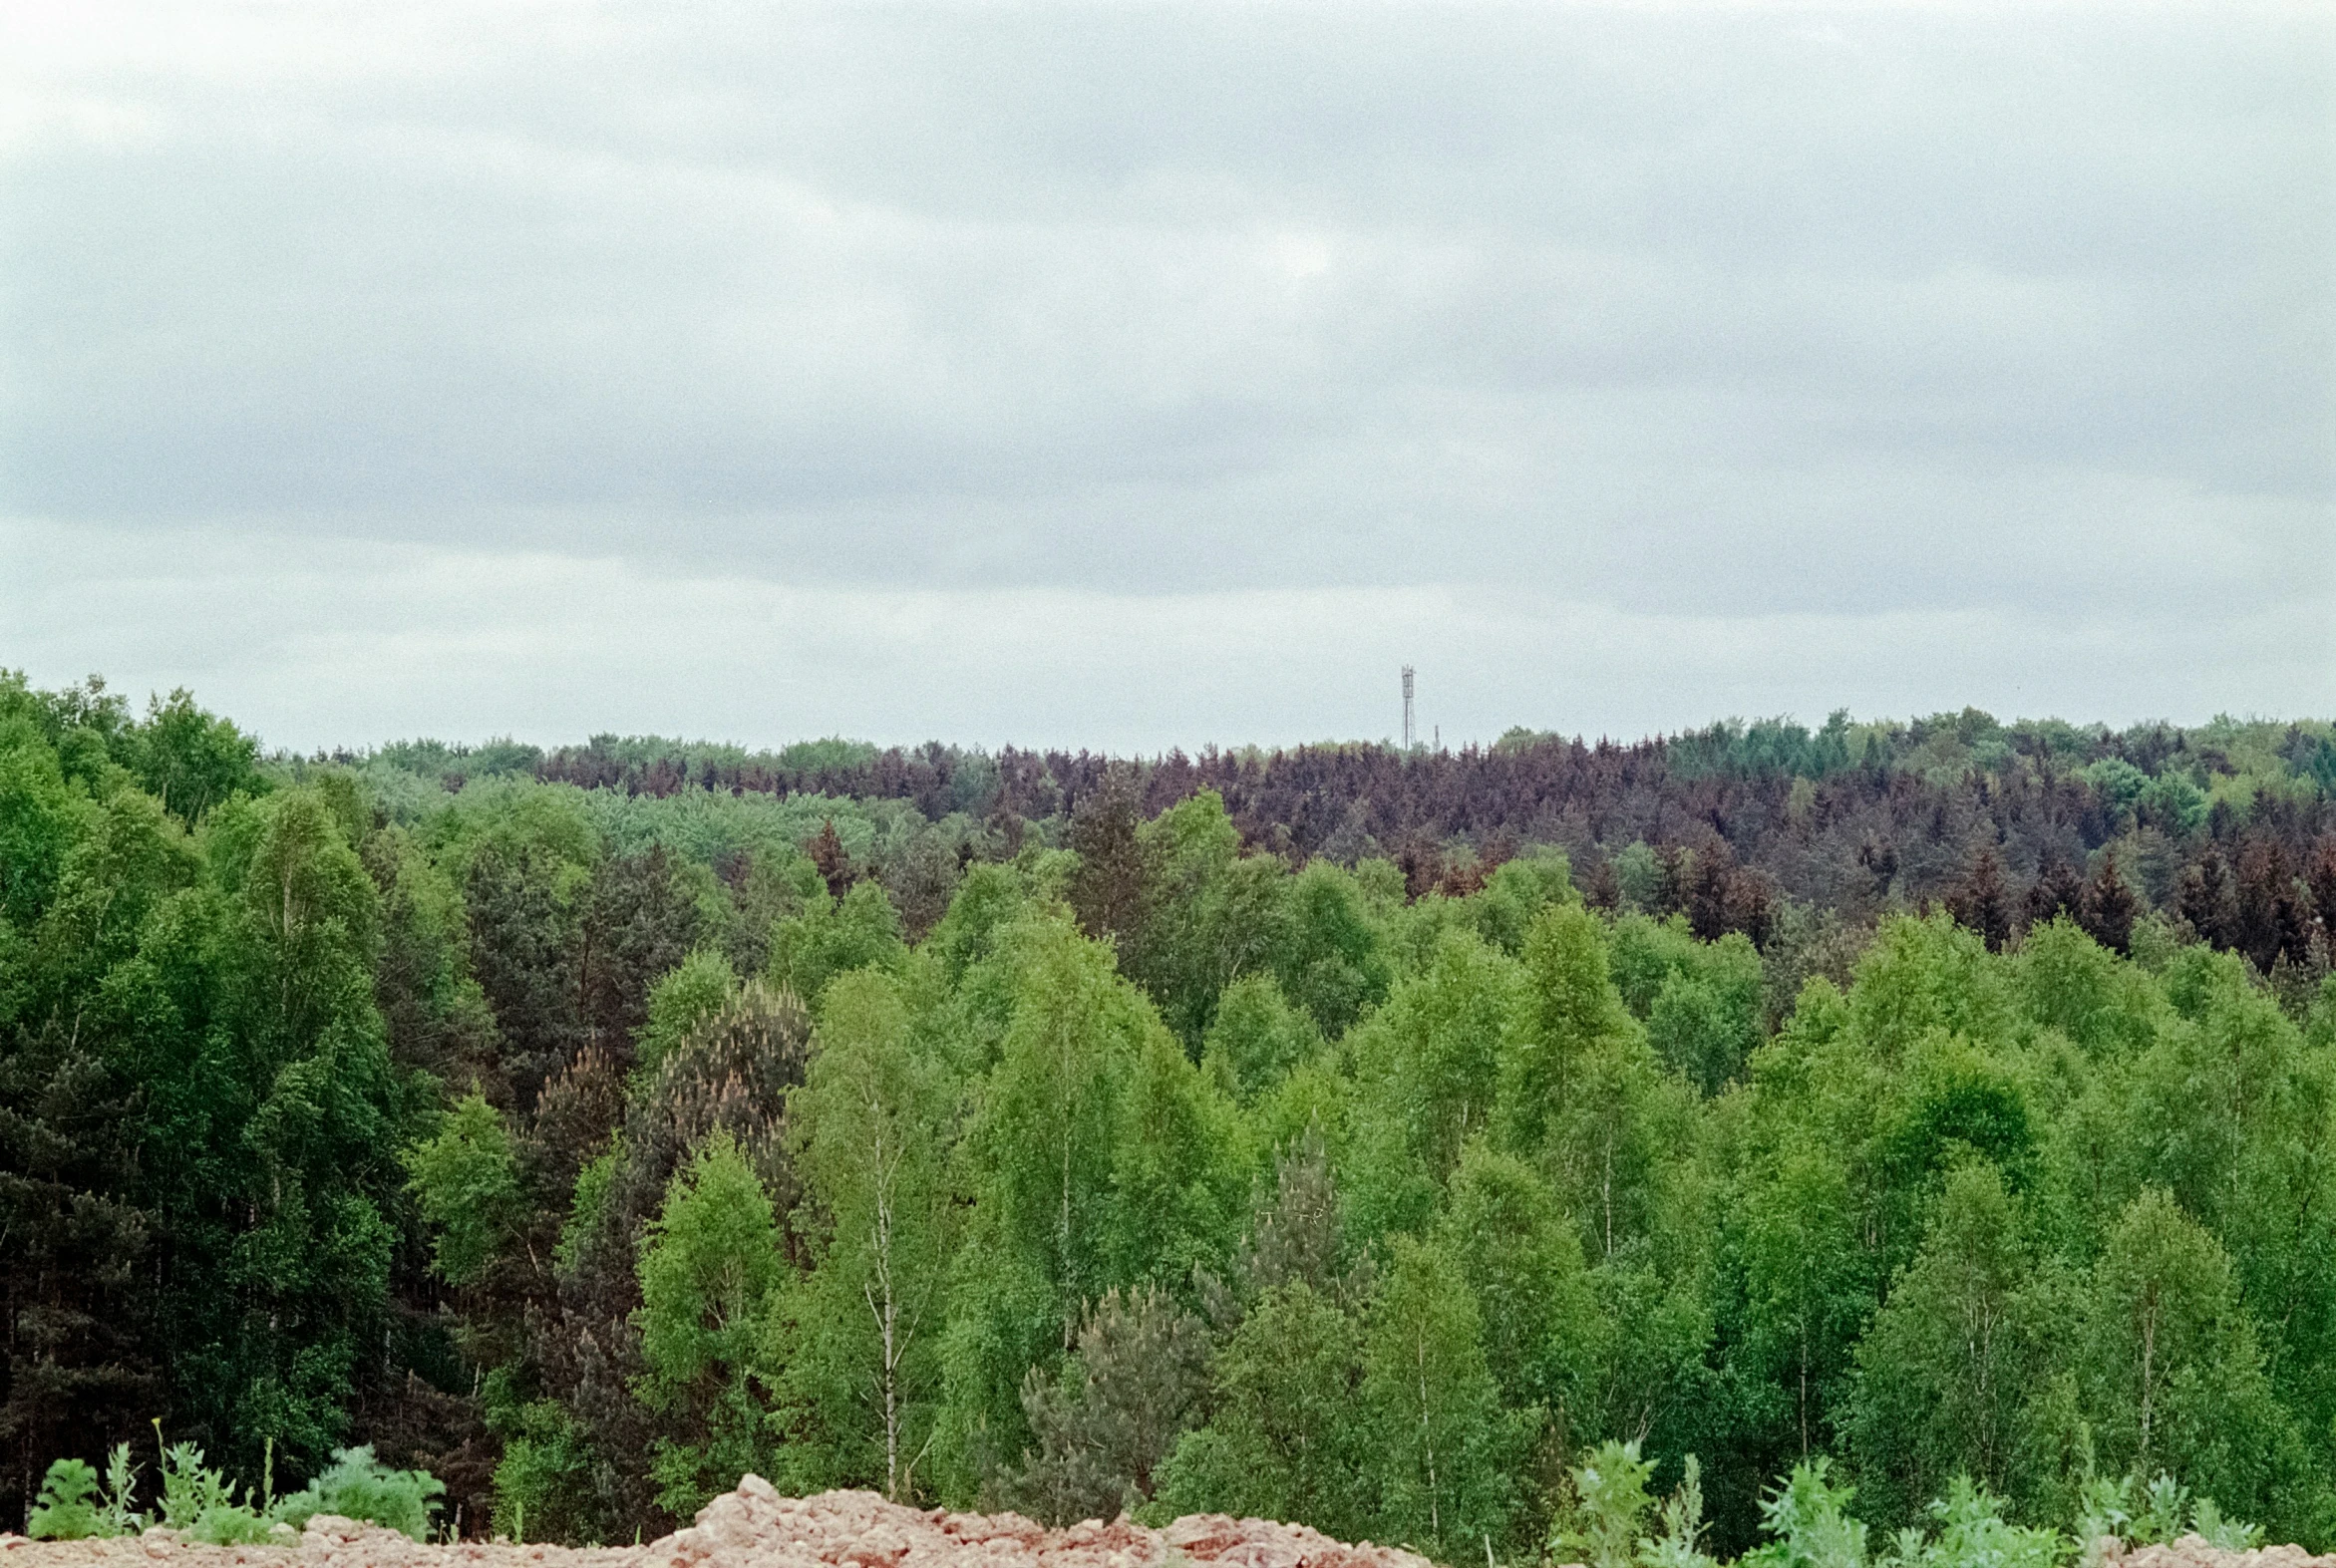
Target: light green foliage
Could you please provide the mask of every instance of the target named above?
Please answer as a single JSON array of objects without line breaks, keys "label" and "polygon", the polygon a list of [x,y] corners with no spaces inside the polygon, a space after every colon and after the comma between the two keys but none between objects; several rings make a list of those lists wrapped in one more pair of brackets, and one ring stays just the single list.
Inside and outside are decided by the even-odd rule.
[{"label": "light green foliage", "polygon": [[2231,1553],[2249,1550],[2259,1544],[2264,1530],[2259,1525],[2226,1518],[2213,1498],[2195,1497],[2172,1474],[2162,1472],[2145,1484],[2138,1473],[2129,1472],[2121,1478],[2095,1477],[2085,1484],[2079,1497],[2078,1534],[2081,1544],[2089,1545],[2107,1536],[2134,1546],[2171,1542],[2184,1533],[2194,1532],[2214,1546]]},{"label": "light green foliage", "polygon": [[1350,873],[1326,860],[1315,859],[1290,880],[1284,938],[1272,962],[1284,995],[1313,1018],[1325,1035],[1335,1037],[1345,1032],[1364,1011],[1382,1001],[1394,977],[1383,927],[1375,911],[1380,899],[1372,890],[1380,873],[1393,873],[1399,901],[1402,874],[1386,862],[1369,862]]},{"label": "light green foliage", "polygon": [[1122,963],[1157,999],[1166,1022],[1183,1040],[1196,1047],[1213,1017],[1222,988],[1237,976],[1266,962],[1282,943],[1287,872],[1278,858],[1241,855],[1238,835],[1216,791],[1203,789],[1177,803],[1138,829],[1138,847],[1150,872],[1149,902],[1141,937]]},{"label": "light green foliage", "polygon": [[945,1068],[915,1048],[903,988],[888,976],[864,971],[841,976],[827,989],[819,1015],[819,1044],[806,1084],[790,1098],[790,1135],[811,1200],[824,1220],[813,1272],[784,1292],[771,1355],[778,1366],[782,1424],[790,1439],[780,1455],[781,1479],[811,1491],[838,1484],[876,1485],[894,1499],[914,1491],[916,1460],[930,1439],[939,1388],[938,1354],[946,1277],[956,1237],[944,1164],[953,1095]]},{"label": "light green foliage", "polygon": [[2039,1266],[2026,1208],[1990,1164],[1961,1165],[1949,1177],[1935,1217],[1913,1262],[1900,1276],[1855,1351],[1857,1374],[1847,1431],[1872,1516],[1885,1523],[1909,1521],[1956,1476],[1970,1476],[1985,1488],[2027,1491],[2021,1463],[2029,1402],[2048,1364],[2052,1345],[2066,1336],[2074,1305],[2053,1268]]},{"label": "light green foliage", "polygon": [[332,1464],[312,1480],[308,1486],[277,1501],[272,1516],[298,1530],[317,1514],[327,1514],[394,1529],[418,1541],[427,1539],[438,1498],[445,1494],[445,1484],[423,1470],[393,1470],[377,1462],[371,1445],[335,1450]]},{"label": "light green foliage", "polygon": [[1312,1018],[1290,1004],[1270,974],[1252,974],[1239,977],[1224,988],[1204,1042],[1202,1063],[1244,1101],[1277,1085],[1290,1070],[1319,1050],[1322,1042]]},{"label": "light green foliage", "polygon": [[1635,911],[1651,910],[1658,903],[1663,874],[1659,858],[1654,849],[1642,840],[1637,840],[1614,852],[1609,859],[1621,893],[1629,908]]},{"label": "light green foliage", "polygon": [[1705,1527],[1701,1469],[1697,1454],[1686,1454],[1680,1484],[1660,1507],[1661,1534],[1655,1538],[1639,1540],[1640,1558],[1646,1568],[1716,1568],[1713,1558],[1701,1548]]},{"label": "light green foliage", "polygon": [[1487,1363],[1509,1409],[1539,1409],[1549,1415],[1562,1442],[1581,1430],[1594,1398],[1593,1384],[1611,1335],[1585,1265],[1579,1237],[1544,1178],[1526,1163],[1476,1141],[1464,1151],[1438,1232],[1481,1308]]},{"label": "light green foliage", "polygon": [[2240,1307],[2229,1261],[2219,1244],[2162,1189],[2150,1188],[2132,1202],[2112,1229],[2088,1288],[2076,1370],[2103,1458],[2149,1474],[2164,1466],[2224,1502],[2250,1511],[2275,1509],[2283,1499],[2296,1438],[2289,1418],[2271,1397],[2251,1322]]},{"label": "light green foliage", "polygon": [[495,1473],[494,1531],[513,1541],[605,1539],[612,1533],[616,1520],[604,1510],[594,1482],[602,1461],[584,1427],[562,1407],[552,1400],[536,1400],[508,1409],[498,1427],[504,1446]]},{"label": "light green foliage", "polygon": [[[247,1493],[227,1480],[223,1472],[205,1464],[202,1448],[186,1441],[163,1447],[160,1470],[162,1486],[156,1522],[191,1541],[217,1546],[256,1544],[268,1540],[274,1521],[253,1504]],[[160,1440],[160,1421],[155,1425]]]},{"label": "light green foliage", "polygon": [[443,1279],[459,1288],[479,1282],[516,1221],[520,1195],[514,1153],[502,1118],[478,1093],[472,1093],[445,1114],[435,1135],[408,1148],[405,1158],[410,1184],[426,1223],[432,1226],[434,1266]]},{"label": "light green foliage", "polygon": [[[175,697],[141,722],[100,686],[47,695],[0,675],[0,1224],[25,1364],[0,1430],[13,1475],[165,1408],[205,1447],[166,1455],[163,1509],[208,1538],[254,1540],[271,1511],[230,1484],[275,1452],[317,1484],[276,1510],[397,1511],[325,1491],[396,1491],[426,1529],[429,1497],[352,1449],[499,1453],[492,1501],[467,1490],[465,1522],[534,1539],[621,1541],[758,1469],[794,1490],[867,1484],[916,1504],[1262,1513],[1420,1546],[1454,1563],[1520,1559],[1569,1522],[1601,1564],[1700,1568],[1757,1540],[1768,1478],[1766,1568],[2043,1568],[2046,1523],[2248,1539],[2205,1495],[2283,1538],[2326,1544],[2336,1512],[2336,990],[2291,956],[2274,978],[2197,944],[2178,907],[2212,796],[2230,920],[2311,922],[2326,727],[2223,723],[2185,743],[1948,714],[1907,726],[1723,726],[1668,749],[1675,775],[1711,778],[1756,836],[1735,846],[1796,899],[1839,882],[1838,906],[1779,906],[1763,954],[1650,913],[1711,896],[1672,848],[1604,845],[1626,913],[1585,909],[1558,853],[1526,851],[1466,896],[1407,893],[1366,835],[1416,805],[1360,802],[1324,845],[1317,821],[1259,853],[1205,791],[1083,842],[1109,876],[1073,856],[1047,770],[958,755],[909,800],[732,793],[699,766],[794,768],[720,749],[604,738],[578,754],[410,747],[354,770],[284,757],[255,765],[241,736]],[[2149,902],[2127,959],[2063,921],[2020,932],[2001,954],[1942,918],[1870,911],[1930,897],[1987,821],[1928,808],[1979,770],[2003,783],[1992,803],[2078,794]],[[50,1534],[134,1527],[127,1457],[115,1487],[62,1463],[35,1515]],[[2075,818],[1992,811],[2012,896]],[[797,843],[834,818],[853,882],[838,900]],[[2274,841],[2299,879],[2288,912],[2263,908]],[[1930,815],[1858,816],[1884,784]],[[801,753],[803,765],[865,767],[850,747]],[[535,768],[640,785],[537,784]]]},{"label": "light green foliage", "polygon": [[1899,1533],[1890,1560],[1897,1568],[2054,1568],[2063,1559],[2065,1543],[2056,1530],[2013,1524],[2005,1516],[2005,1501],[1966,1475],[1955,1475],[1944,1497],[1933,1501],[1927,1510],[1936,1525],[1932,1533],[1909,1527]]},{"label": "light green foliage", "polygon": [[1349,1043],[1363,1095],[1358,1113],[1374,1126],[1377,1165],[1358,1179],[1357,1201],[1378,1207],[1385,1224],[1420,1211],[1458,1161],[1463,1145],[1490,1127],[1501,1093],[1501,1047],[1515,1018],[1521,979],[1516,964],[1466,931],[1445,932],[1423,972],[1398,984],[1386,1004],[1355,1032]]},{"label": "light green foliage", "polygon": [[1639,1560],[1642,1524],[1654,1501],[1646,1486],[1655,1466],[1641,1458],[1639,1443],[1608,1440],[1592,1449],[1581,1466],[1573,1472],[1576,1501],[1572,1520],[1553,1542],[1555,1550],[1576,1554],[1590,1568],[1635,1568]]},{"label": "light green foliage", "polygon": [[1485,940],[1512,957],[1520,955],[1526,934],[1537,915],[1550,905],[1578,901],[1571,883],[1569,861],[1561,849],[1542,846],[1502,863],[1494,872],[1481,892],[1468,902],[1476,928]]},{"label": "light green foliage", "polygon": [[763,1404],[752,1383],[752,1371],[781,1273],[777,1220],[762,1182],[727,1132],[717,1131],[675,1175],[660,1213],[646,1231],[638,1269],[642,1304],[635,1315],[647,1372],[640,1392],[651,1407],[678,1420],[680,1433],[660,1438],[651,1466],[667,1509],[685,1517],[709,1497],[734,1485],[737,1475],[764,1463]]},{"label": "light green foliage", "polygon": [[240,733],[232,723],[199,710],[185,688],[173,690],[168,699],[151,698],[147,722],[139,728],[131,753],[141,784],[172,813],[191,826],[238,790],[256,793],[263,787],[252,767],[257,753],[256,741]]},{"label": "light green foliage", "polygon": [[881,884],[864,880],[849,887],[839,901],[822,896],[813,900],[801,915],[779,921],[774,927],[766,976],[773,984],[814,1002],[832,977],[863,966],[895,971],[907,957],[897,916]]},{"label": "light green foliage", "polygon": [[1377,1481],[1381,1531],[1449,1560],[1455,1551],[1488,1536],[1506,1539],[1516,1502],[1510,1470],[1524,1435],[1517,1417],[1502,1408],[1484,1356],[1479,1310],[1451,1257],[1439,1245],[1398,1237],[1391,1242],[1388,1275],[1370,1311],[1365,1343],[1362,1404],[1374,1442],[1369,1468]]},{"label": "light green foliage", "polygon": [[1881,1063],[1891,1063],[1917,1039],[1932,1031],[1979,1039],[1999,1039],[2008,1033],[2010,1011],[2000,964],[1991,960],[1982,940],[1941,913],[1924,920],[1897,918],[1884,921],[1859,966],[1850,999],[1852,1015],[1860,1036]]},{"label": "light green foliage", "polygon": [[1783,1398],[1800,1453],[1814,1453],[1824,1445],[1833,1411],[1844,1395],[1851,1351],[1878,1294],[1874,1260],[1864,1245],[1847,1171],[1835,1151],[1812,1144],[1790,1150],[1776,1169],[1750,1191],[1740,1211],[1749,1354]]},{"label": "light green foliage", "polygon": [[1627,1034],[1631,1024],[1611,980],[1605,935],[1595,915],[1568,905],[1546,913],[1536,921],[1527,936],[1523,958],[1526,981],[1525,1005],[1507,1045],[1503,1094],[1512,1123],[1509,1135],[1514,1146],[1529,1149],[1542,1145],[1553,1119],[1563,1118],[1589,1061]]},{"label": "light green foliage", "polygon": [[1359,1331],[1345,1311],[1301,1279],[1268,1289],[1216,1353],[1212,1368],[1216,1411],[1208,1425],[1186,1434],[1161,1469],[1156,1503],[1146,1516],[1162,1521],[1187,1512],[1223,1512],[1304,1522],[1341,1539],[1358,1539],[1374,1527],[1365,1472],[1370,1440],[1355,1415],[1363,1353]]},{"label": "light green foliage", "polygon": [[1787,1481],[1764,1498],[1761,1505],[1763,1531],[1775,1538],[1744,1557],[1744,1568],[1864,1568],[1868,1561],[1866,1525],[1848,1512],[1855,1488],[1832,1480],[1830,1459],[1821,1456],[1796,1463]]},{"label": "light green foliage", "polygon": [[1576,1217],[1591,1256],[1606,1261],[1653,1237],[1676,1192],[1681,1142],[1689,1136],[1692,1093],[1676,1076],[1666,1076],[1611,982],[1604,930],[1596,917],[1579,906],[1553,907],[1537,920],[1526,940],[1521,995],[1502,1045],[1500,1130],[1505,1146],[1547,1171],[1566,1210]]},{"label": "light green foliage", "polygon": [[2142,972],[2120,961],[2073,923],[2061,919],[2031,930],[2012,964],[2014,994],[2024,1014],[2038,1024],[2059,1030],[2091,1055],[2125,1057],[2146,1048],[2157,1032],[2163,1008],[2157,989]]},{"label": "light green foliage", "polygon": [[142,1528],[144,1518],[130,1508],[137,1475],[126,1442],[111,1450],[106,1486],[101,1490],[96,1469],[79,1458],[60,1458],[52,1462],[43,1480],[37,1502],[27,1515],[26,1534],[33,1539],[71,1540],[115,1537]]},{"label": "light green foliage", "polygon": [[1197,1269],[1221,1261],[1232,1243],[1257,1166],[1239,1110],[1210,1078],[1195,1068],[1177,1044],[1157,1032],[1143,1042],[1126,1085],[1112,1170],[1112,1211],[1106,1234],[1106,1263],[1115,1284],[1145,1280],[1182,1284]]},{"label": "light green foliage", "polygon": [[576,1176],[567,1217],[561,1227],[553,1256],[555,1271],[564,1280],[578,1277],[603,1229],[616,1183],[625,1166],[627,1149],[621,1128],[606,1147],[583,1164]]},{"label": "light green foliage", "polygon": [[719,952],[700,948],[655,983],[649,994],[647,1021],[635,1043],[635,1073],[644,1077],[654,1073],[658,1065],[686,1038],[735,998],[740,981],[728,958]]},{"label": "light green foliage", "polygon": [[1731,932],[1713,944],[1698,942],[1688,931],[1684,916],[1658,922],[1642,915],[1628,915],[1615,923],[1610,942],[1612,978],[1626,1006],[1647,1028],[1650,1043],[1665,1062],[1711,1094],[1736,1077],[1759,1036],[1764,977],[1760,956],[1742,933]]},{"label": "light green foliage", "polygon": [[1067,1320],[1113,1282],[1107,1260],[1124,1095],[1148,1043],[1159,1041],[1161,1025],[1139,995],[1115,974],[1109,949],[1080,937],[1066,923],[1050,919],[1026,924],[1014,940],[1013,1014],[971,1135],[984,1233],[1027,1258],[1039,1276],[1053,1283]]}]

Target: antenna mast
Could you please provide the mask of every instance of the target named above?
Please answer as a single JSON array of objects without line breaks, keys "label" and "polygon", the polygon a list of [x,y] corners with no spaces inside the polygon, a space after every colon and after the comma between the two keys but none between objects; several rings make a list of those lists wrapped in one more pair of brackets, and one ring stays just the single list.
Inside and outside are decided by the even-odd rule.
[{"label": "antenna mast", "polygon": [[1413,749],[1415,741],[1414,698],[1414,668],[1408,664],[1402,667],[1403,731],[1403,747],[1407,752]]}]

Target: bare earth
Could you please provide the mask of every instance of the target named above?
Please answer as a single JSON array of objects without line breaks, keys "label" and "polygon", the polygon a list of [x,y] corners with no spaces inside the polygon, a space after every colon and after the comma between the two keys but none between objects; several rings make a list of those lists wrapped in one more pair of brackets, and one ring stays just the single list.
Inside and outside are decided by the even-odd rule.
[{"label": "bare earth", "polygon": [[[239,1564],[257,1568],[1165,1568],[1171,1558],[1228,1568],[1429,1568],[1424,1558],[1395,1548],[1345,1545],[1303,1526],[1203,1515],[1180,1518],[1164,1530],[1097,1520],[1052,1532],[1016,1514],[979,1515],[910,1509],[863,1491],[833,1491],[802,1499],[785,1498],[757,1475],[702,1509],[694,1526],[642,1546],[585,1549],[498,1544],[423,1545],[395,1532],[328,1516],[315,1518],[296,1546],[214,1547],[181,1543],[166,1530],[113,1540],[41,1542],[0,1534],[0,1568],[226,1568]],[[2135,1568],[2191,1568],[2171,1562]]]},{"label": "bare earth", "polygon": [[[1391,1547],[1343,1544],[1303,1526],[1213,1515],[1185,1516],[1160,1531],[1123,1521],[1092,1521],[1052,1532],[1016,1514],[981,1515],[910,1509],[863,1491],[832,1491],[804,1499],[783,1498],[768,1482],[750,1474],[737,1490],[708,1504],[693,1526],[643,1546],[583,1549],[498,1544],[421,1545],[397,1533],[327,1516],[315,1518],[297,1545],[222,1548],[180,1543],[167,1531],[106,1541],[40,1542],[0,1534],[1,1568],[1167,1568],[1170,1561],[1227,1568],[1430,1568],[1423,1557]],[[2100,1568],[2336,1568],[2336,1555],[2314,1556],[2293,1545],[2237,1553],[2219,1551],[2193,1535],[2168,1545],[2101,1554]]]}]

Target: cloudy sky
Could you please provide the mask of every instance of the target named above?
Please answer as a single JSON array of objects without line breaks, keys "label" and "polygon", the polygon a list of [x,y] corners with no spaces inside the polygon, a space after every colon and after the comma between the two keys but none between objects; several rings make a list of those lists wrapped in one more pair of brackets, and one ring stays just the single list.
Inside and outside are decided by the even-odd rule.
[{"label": "cloudy sky", "polygon": [[54,685],[96,669],[138,696],[184,683],[279,746],[648,730],[770,743],[808,734],[1144,748],[1390,734],[1402,662],[1448,744],[1516,725],[1628,736],[1729,715],[1957,709],[2090,719],[2336,712],[2336,9],[1288,3],[108,5],[0,6],[0,662]]}]

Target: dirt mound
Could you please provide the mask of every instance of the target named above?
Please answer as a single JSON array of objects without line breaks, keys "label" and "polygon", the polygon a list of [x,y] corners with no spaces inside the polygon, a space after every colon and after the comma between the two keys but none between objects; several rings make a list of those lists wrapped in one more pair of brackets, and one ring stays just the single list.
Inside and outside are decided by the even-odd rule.
[{"label": "dirt mound", "polygon": [[[1304,1526],[1212,1515],[1185,1516],[1160,1531],[1117,1520],[1050,1530],[1016,1514],[978,1515],[906,1508],[864,1491],[833,1491],[802,1499],[782,1497],[768,1482],[752,1475],[701,1511],[694,1526],[646,1545],[591,1549],[496,1544],[423,1545],[397,1533],[327,1516],[315,1518],[296,1544],[226,1548],[185,1544],[165,1530],[111,1541],[37,1542],[0,1534],[0,1568],[450,1568],[474,1564],[487,1568],[1168,1568],[1171,1561],[1222,1568],[1430,1568],[1422,1557],[1395,1548],[1340,1543]],[[2336,1568],[2336,1555],[2315,1557],[2292,1545],[2228,1553],[2191,1534],[2174,1543],[2099,1553],[2100,1568]]]},{"label": "dirt mound", "polygon": [[[186,1544],[161,1529],[136,1538],[61,1543],[0,1536],[0,1568],[452,1568],[473,1563],[495,1568],[1166,1568],[1172,1558],[1229,1568],[1428,1568],[1423,1558],[1398,1549],[1341,1543],[1303,1526],[1209,1515],[1187,1516],[1159,1531],[1122,1521],[1092,1521],[1052,1531],[1016,1514],[980,1515],[908,1508],[863,1491],[834,1491],[803,1499],[782,1497],[769,1483],[753,1475],[699,1512],[695,1525],[643,1546],[583,1549],[498,1544],[422,1545],[394,1532],[320,1515],[295,1544],[225,1548]],[[2188,1568],[2171,1563],[2135,1568]]]},{"label": "dirt mound", "polygon": [[2267,1546],[2239,1553],[2218,1549],[2196,1534],[2188,1534],[2169,1544],[2147,1546],[2102,1555],[2104,1568],[2336,1568],[2336,1554],[2315,1556],[2294,1545]]}]

